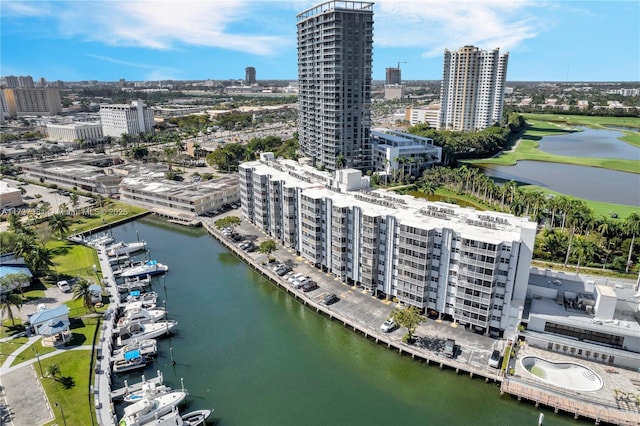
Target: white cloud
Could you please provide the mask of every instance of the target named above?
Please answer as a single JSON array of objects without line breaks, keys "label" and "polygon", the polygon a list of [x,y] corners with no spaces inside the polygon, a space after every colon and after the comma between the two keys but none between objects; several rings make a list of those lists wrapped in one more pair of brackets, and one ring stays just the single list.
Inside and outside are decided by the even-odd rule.
[{"label": "white cloud", "polygon": [[485,49],[500,47],[503,52],[516,48],[526,40],[536,36],[541,26],[540,21],[531,14],[532,2],[508,0],[472,1],[416,0],[409,1],[377,0],[374,21],[374,38],[376,46],[385,47],[399,47],[422,48],[424,57],[436,57],[442,55],[445,48],[454,50],[466,45],[473,45]]},{"label": "white cloud", "polygon": [[58,20],[58,30],[63,36],[71,38],[76,37],[109,45],[128,47],[132,46],[155,49],[172,49],[187,45],[214,47],[240,51],[260,55],[270,55],[291,41],[277,35],[273,28],[262,28],[252,31],[246,24],[241,32],[233,28],[236,23],[250,22],[253,11],[250,7],[262,6],[268,7],[267,3],[259,3],[242,0],[208,1],[200,0],[174,1],[153,1],[149,0],[127,1],[117,0],[113,1],[75,1],[49,3],[56,9],[49,16]]}]

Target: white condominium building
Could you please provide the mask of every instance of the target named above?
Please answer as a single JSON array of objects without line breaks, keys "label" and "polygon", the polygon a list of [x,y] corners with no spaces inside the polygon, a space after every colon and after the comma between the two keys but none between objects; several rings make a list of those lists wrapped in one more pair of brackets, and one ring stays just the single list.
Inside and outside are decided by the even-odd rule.
[{"label": "white condominium building", "polygon": [[506,329],[513,331],[522,315],[537,224],[526,219],[502,213],[484,212],[442,203],[435,203],[369,188],[369,179],[355,169],[342,169],[333,174],[289,160],[275,160],[272,153],[264,153],[259,160],[239,165],[242,213],[248,220],[322,270],[332,273],[347,283],[360,286],[376,294],[395,297],[405,304],[451,319],[485,333],[501,333]]},{"label": "white condominium building", "polygon": [[124,104],[100,105],[100,115],[103,132],[105,136],[119,137],[123,134],[136,134],[150,132],[153,130],[154,120],[154,115],[153,110],[148,108],[141,99],[136,101],[132,101],[130,105]]},{"label": "white condominium building", "polygon": [[298,73],[299,95],[299,139],[300,151],[316,165],[332,170],[346,166],[363,170],[371,170],[371,147],[369,131],[371,123],[370,112],[373,35],[373,3],[356,1],[328,1],[297,14]]},{"label": "white condominium building", "polygon": [[500,55],[498,48],[491,51],[481,50],[473,46],[466,46],[456,51],[445,50],[444,57],[443,77],[441,85],[441,105],[439,121],[439,128],[444,130],[467,131],[486,128],[494,124],[502,122],[503,102],[508,59],[508,53]]}]

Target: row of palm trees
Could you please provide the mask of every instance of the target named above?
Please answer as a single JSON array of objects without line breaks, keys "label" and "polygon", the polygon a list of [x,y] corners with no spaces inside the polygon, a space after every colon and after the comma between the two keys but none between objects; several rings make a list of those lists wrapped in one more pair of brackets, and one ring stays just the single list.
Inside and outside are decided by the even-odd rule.
[{"label": "row of palm trees", "polygon": [[[597,217],[584,201],[563,195],[558,196],[548,195],[539,190],[523,191],[513,180],[500,184],[483,174],[479,169],[464,165],[458,168],[437,167],[424,172],[422,177],[417,183],[418,189],[427,195],[432,195],[441,187],[469,196],[491,209],[529,217],[545,227],[545,232],[539,235],[538,247],[554,247],[561,244],[565,254],[561,259],[555,250],[536,253],[550,260],[564,261],[565,265],[572,259],[581,264],[609,259],[613,261],[616,254],[620,255],[620,249],[628,244],[628,251],[624,269],[628,272],[633,260],[635,237],[640,234],[640,215],[633,213],[624,220],[616,220],[606,216]],[[558,230],[552,233],[548,230]],[[561,239],[558,235],[565,235]]]}]

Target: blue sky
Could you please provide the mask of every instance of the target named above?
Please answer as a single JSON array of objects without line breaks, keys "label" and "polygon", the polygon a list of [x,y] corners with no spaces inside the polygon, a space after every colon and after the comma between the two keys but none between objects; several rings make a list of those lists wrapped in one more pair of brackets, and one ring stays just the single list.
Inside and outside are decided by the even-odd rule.
[{"label": "blue sky", "polygon": [[[1,28],[0,75],[31,75],[36,79],[72,81],[87,80],[113,81],[123,78],[131,81],[169,79],[243,79],[246,66],[256,67],[258,79],[297,79],[296,14],[320,2],[316,1],[252,0],[93,0],[89,1],[3,0],[0,4]],[[510,53],[507,81],[640,81],[640,0],[606,1],[481,0],[477,1],[417,0],[376,0],[374,8],[374,79],[384,79],[385,68],[401,64],[403,79],[424,80],[441,80],[443,49],[454,50],[469,44],[485,49],[499,48]]]}]

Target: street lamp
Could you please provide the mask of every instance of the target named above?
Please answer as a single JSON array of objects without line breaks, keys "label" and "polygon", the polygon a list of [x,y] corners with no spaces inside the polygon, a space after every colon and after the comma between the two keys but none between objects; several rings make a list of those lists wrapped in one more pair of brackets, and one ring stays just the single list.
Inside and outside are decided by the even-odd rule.
[{"label": "street lamp", "polygon": [[40,373],[40,377],[43,378],[44,376],[42,368],[39,357],[39,355],[38,351],[34,348],[32,347],[31,349],[35,354],[39,367]]},{"label": "street lamp", "polygon": [[66,420],[64,414],[64,412],[62,406],[57,403],[59,402],[56,402],[55,405],[56,407],[60,408],[60,410],[64,426],[66,426]]}]

